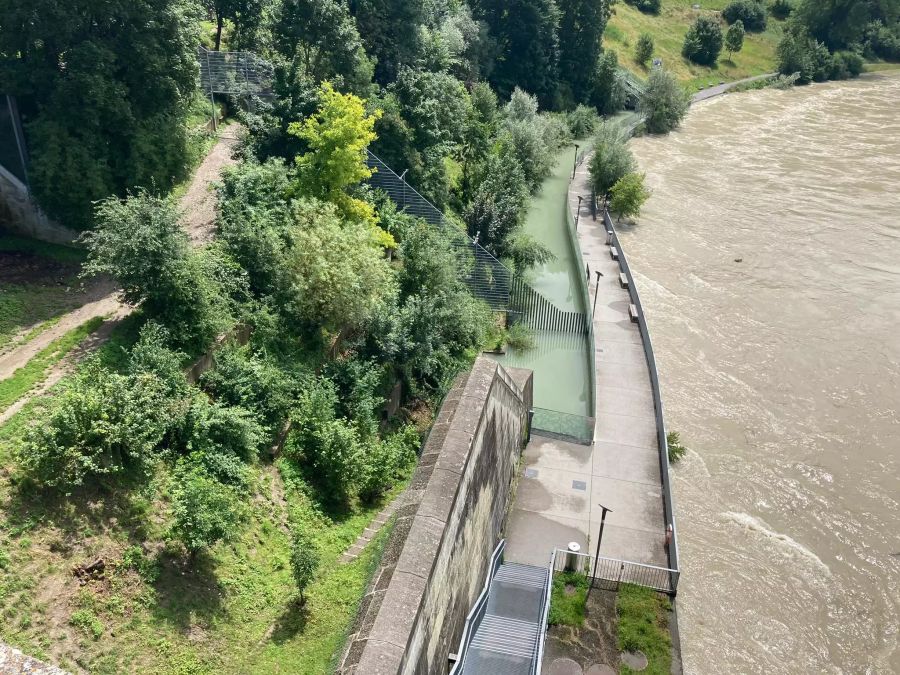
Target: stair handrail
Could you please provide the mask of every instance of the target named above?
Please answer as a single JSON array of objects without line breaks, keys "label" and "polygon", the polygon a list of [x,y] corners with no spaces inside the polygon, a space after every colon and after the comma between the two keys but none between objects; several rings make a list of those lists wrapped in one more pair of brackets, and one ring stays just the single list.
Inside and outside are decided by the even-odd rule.
[{"label": "stair handrail", "polygon": [[486,577],[482,590],[466,618],[462,635],[460,639],[459,647],[455,655],[450,655],[451,660],[455,659],[449,675],[459,675],[462,671],[467,651],[486,609],[491,583],[502,561],[505,548],[505,539],[501,539],[494,550],[490,559]]},{"label": "stair handrail", "polygon": [[549,612],[552,594],[553,577],[555,568],[555,561],[558,549],[554,549],[550,557],[547,579],[544,591],[543,604],[540,627],[537,646],[537,652],[533,663],[532,670],[533,675],[541,675],[542,664]]}]

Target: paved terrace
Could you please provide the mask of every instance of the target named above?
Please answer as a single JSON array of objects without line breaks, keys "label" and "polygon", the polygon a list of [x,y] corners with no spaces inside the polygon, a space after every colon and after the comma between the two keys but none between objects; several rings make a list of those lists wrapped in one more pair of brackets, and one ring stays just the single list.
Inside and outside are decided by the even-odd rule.
[{"label": "paved terrace", "polygon": [[[584,259],[591,271],[590,302],[599,290],[594,318],[596,378],[596,426],[593,446],[584,446],[533,435],[525,454],[525,468],[509,519],[505,560],[514,562],[546,566],[553,547],[564,548],[571,540],[580,543],[583,551],[593,555],[599,530],[602,503],[613,511],[607,517],[601,549],[602,556],[664,567],[668,567],[664,545],[666,524],[664,519],[655,414],[649,372],[637,323],[631,323],[629,291],[619,286],[619,265],[611,256],[602,219],[592,220],[588,198],[583,201],[579,218],[578,239]],[[578,169],[569,191],[569,206],[575,213],[578,195],[589,196],[587,160]],[[597,270],[604,274],[595,289]]]}]

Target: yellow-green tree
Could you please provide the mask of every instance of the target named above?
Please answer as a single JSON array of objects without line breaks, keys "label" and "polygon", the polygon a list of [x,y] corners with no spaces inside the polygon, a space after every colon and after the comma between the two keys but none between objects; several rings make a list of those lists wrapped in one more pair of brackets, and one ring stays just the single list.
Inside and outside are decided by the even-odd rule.
[{"label": "yellow-green tree", "polygon": [[289,133],[305,141],[311,150],[295,159],[298,175],[293,192],[298,195],[313,197],[334,203],[346,218],[376,226],[377,220],[372,205],[349,194],[347,189],[369,178],[373,173],[365,163],[367,146],[375,139],[374,124],[381,115],[380,109],[368,115],[363,100],[355,95],[338,93],[329,82],[323,82],[319,94],[320,103],[317,112],[303,121],[289,125]]}]

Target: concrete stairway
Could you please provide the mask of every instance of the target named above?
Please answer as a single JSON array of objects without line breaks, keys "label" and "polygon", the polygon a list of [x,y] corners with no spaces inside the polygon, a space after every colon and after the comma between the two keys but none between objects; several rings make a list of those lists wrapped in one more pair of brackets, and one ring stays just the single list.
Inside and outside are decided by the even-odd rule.
[{"label": "concrete stairway", "polygon": [[465,658],[463,675],[529,675],[533,673],[539,647],[544,596],[547,580],[548,570],[544,568],[507,562],[499,567],[491,582],[486,613],[476,630]]}]

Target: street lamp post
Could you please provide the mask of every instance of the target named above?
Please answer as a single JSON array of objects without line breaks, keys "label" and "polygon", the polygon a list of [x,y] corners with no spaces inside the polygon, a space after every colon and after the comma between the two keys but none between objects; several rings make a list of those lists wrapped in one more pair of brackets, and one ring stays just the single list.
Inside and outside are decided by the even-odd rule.
[{"label": "street lamp post", "polygon": [[597,543],[594,565],[593,572],[591,575],[591,582],[588,591],[588,596],[593,587],[596,576],[599,559],[600,546],[604,530],[605,520],[607,513],[612,511],[601,504],[597,504],[602,508],[601,521]]},{"label": "street lamp post", "polygon": [[581,205],[584,197],[580,195],[576,198],[578,198],[578,207],[576,213],[575,228],[576,233],[578,225],[580,216]]},{"label": "street lamp post", "polygon": [[576,144],[574,144],[575,150],[575,156],[574,160],[573,165],[572,179],[574,179],[576,174],[577,166],[578,154],[579,146],[576,142]]},{"label": "street lamp post", "polygon": [[592,322],[595,315],[596,309],[597,299],[599,295],[599,283],[600,277],[605,276],[599,270],[595,271],[597,278],[595,292],[595,296],[593,305],[592,316]]}]

